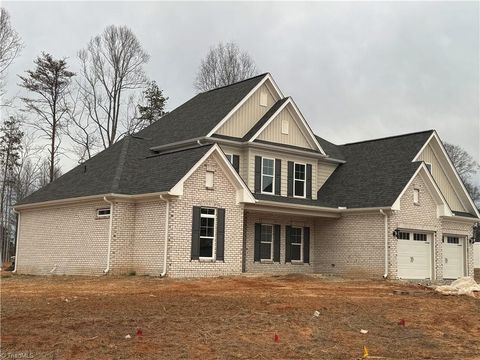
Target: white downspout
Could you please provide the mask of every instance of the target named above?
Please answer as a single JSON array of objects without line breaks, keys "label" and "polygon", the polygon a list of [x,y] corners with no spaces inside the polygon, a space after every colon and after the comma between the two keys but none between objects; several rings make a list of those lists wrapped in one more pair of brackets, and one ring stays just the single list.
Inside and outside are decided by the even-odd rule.
[{"label": "white downspout", "polygon": [[109,223],[108,240],[107,261],[107,267],[103,270],[104,274],[107,274],[110,270],[110,261],[111,243],[112,235],[113,215],[114,205],[112,201],[108,200],[106,196],[104,196],[103,200],[108,203],[110,204],[110,214]]},{"label": "white downspout", "polygon": [[384,216],[384,222],[385,230],[384,239],[385,245],[384,243],[385,251],[385,260],[384,265],[385,271],[383,277],[386,279],[388,276],[388,215],[382,210],[384,209],[380,209],[380,213]]},{"label": "white downspout", "polygon": [[13,273],[16,273],[17,271],[18,257],[18,252],[19,248],[18,243],[20,232],[20,220],[21,216],[20,212],[19,212],[14,209],[13,208],[13,212],[18,215],[17,224],[17,228],[15,245],[16,249],[15,250],[15,263]]},{"label": "white downspout", "polygon": [[170,201],[162,195],[160,195],[160,199],[164,201],[166,203],[165,216],[165,230],[164,247],[163,270],[161,274],[160,273],[160,277],[164,277],[166,275],[167,271],[167,260],[168,242],[168,238],[169,218],[169,213]]}]

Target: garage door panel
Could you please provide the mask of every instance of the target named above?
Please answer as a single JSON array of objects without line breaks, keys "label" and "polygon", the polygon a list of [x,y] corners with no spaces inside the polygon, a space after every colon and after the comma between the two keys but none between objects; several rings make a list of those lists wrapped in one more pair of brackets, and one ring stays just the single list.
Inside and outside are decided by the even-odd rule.
[{"label": "garage door panel", "polygon": [[[431,259],[432,255],[431,239],[431,235],[427,234],[409,233],[401,232],[397,245],[397,253],[398,275],[399,278],[410,279],[426,279],[431,277],[431,273],[432,263]],[[424,239],[423,241],[413,239]]]},{"label": "garage door panel", "polygon": [[445,236],[443,240],[443,277],[447,279],[456,279],[464,276],[465,252],[465,239],[461,237],[455,236]]}]

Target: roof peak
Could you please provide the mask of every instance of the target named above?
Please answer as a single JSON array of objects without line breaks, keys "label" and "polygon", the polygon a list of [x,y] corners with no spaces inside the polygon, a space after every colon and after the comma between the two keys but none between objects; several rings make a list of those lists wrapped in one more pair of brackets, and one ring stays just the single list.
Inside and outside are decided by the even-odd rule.
[{"label": "roof peak", "polygon": [[426,133],[430,132],[432,133],[436,131],[433,129],[428,129],[430,130],[426,130],[408,133],[401,134],[378,138],[360,141],[348,143],[341,144],[340,146],[356,145],[357,144],[372,142],[390,139],[408,136]]},{"label": "roof peak", "polygon": [[249,78],[238,81],[230,84],[217,87],[200,93],[198,94],[202,94],[210,92],[221,89],[239,84],[240,83],[255,79],[255,78],[264,77],[270,74],[269,72],[266,72]]}]

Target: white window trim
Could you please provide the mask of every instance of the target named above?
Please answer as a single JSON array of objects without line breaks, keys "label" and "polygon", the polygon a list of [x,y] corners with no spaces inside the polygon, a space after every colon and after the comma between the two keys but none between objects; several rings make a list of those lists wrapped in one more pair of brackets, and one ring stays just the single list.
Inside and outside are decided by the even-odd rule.
[{"label": "white window trim", "polygon": [[415,205],[419,205],[420,203],[420,189],[416,188],[414,188],[413,193],[413,202]]},{"label": "white window trim", "polygon": [[[275,165],[276,167],[275,160],[276,159],[266,157],[262,157],[261,166],[261,193],[263,194],[267,194],[274,195],[275,193],[275,174],[276,170]],[[264,165],[263,167],[264,160],[269,160],[273,161],[273,175],[266,174],[264,175],[263,171]],[[272,177],[272,192],[267,192],[262,189],[264,189],[263,182],[264,176],[267,176]]]},{"label": "white window trim", "polygon": [[[270,258],[266,259],[262,258],[262,254],[260,249],[260,261],[263,262],[273,262],[273,258],[274,238],[274,226],[271,224],[261,224],[261,229],[263,226],[267,226],[271,228],[271,240],[270,242],[264,241],[261,240],[260,242],[261,244],[266,243],[270,244]],[[262,236],[262,232],[260,232],[260,236]]]},{"label": "white window trim", "polygon": [[[211,257],[199,257],[199,261],[215,261],[216,259],[216,250],[217,228],[217,209],[209,207],[201,207],[200,212],[200,219],[203,218],[213,218],[214,220],[214,234],[213,239],[212,237],[204,236],[199,235],[199,240],[200,242],[202,238],[208,239],[212,239],[212,255]],[[202,214],[201,210],[203,209],[212,209],[214,210],[214,214]]]},{"label": "white window trim", "polygon": [[[96,209],[96,218],[102,219],[103,218],[109,218],[111,214],[110,213],[111,209],[109,208],[100,208]],[[100,211],[108,211],[108,214],[99,214]]]},{"label": "white window trim", "polygon": [[297,226],[291,226],[291,229],[300,229],[301,232],[300,243],[295,243],[291,242],[289,246],[301,244],[300,245],[300,259],[290,259],[291,263],[303,263],[304,261],[303,255],[304,251],[304,231],[303,227]]},{"label": "white window trim", "polygon": [[[293,197],[298,198],[306,198],[306,189],[307,165],[306,163],[294,162],[293,171]],[[301,179],[296,179],[295,174],[295,166],[297,165],[303,165],[304,167],[304,171],[305,179],[301,180]],[[296,195],[295,192],[296,186],[295,188],[295,183],[297,180],[299,181],[303,181],[303,196]]]},{"label": "white window trim", "polygon": [[232,153],[225,153],[225,155],[228,161],[233,165],[233,158],[234,154]]}]

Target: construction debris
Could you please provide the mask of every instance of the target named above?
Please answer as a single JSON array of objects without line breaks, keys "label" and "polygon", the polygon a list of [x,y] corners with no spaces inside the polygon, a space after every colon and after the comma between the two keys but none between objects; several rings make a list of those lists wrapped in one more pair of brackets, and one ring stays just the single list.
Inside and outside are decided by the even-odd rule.
[{"label": "construction debris", "polygon": [[369,333],[368,332],[368,330],[361,329],[360,332],[360,333],[365,334]]},{"label": "construction debris", "polygon": [[436,286],[435,291],[445,295],[462,295],[475,296],[473,292],[480,292],[480,285],[476,283],[476,281],[471,277],[463,277],[456,280],[449,285]]}]

